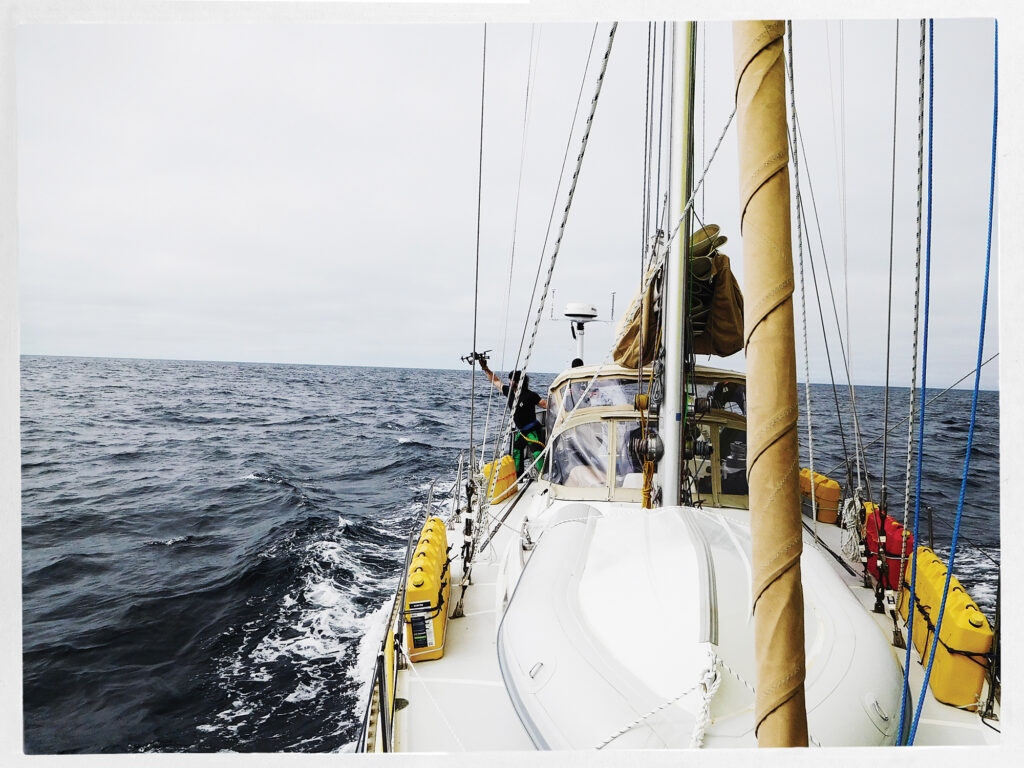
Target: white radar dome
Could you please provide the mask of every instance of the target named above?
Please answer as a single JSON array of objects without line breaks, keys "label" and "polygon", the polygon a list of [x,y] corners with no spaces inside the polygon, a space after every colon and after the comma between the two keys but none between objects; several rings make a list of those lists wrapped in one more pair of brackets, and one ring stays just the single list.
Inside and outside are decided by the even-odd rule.
[{"label": "white radar dome", "polygon": [[571,302],[566,305],[564,314],[567,319],[577,322],[587,322],[596,319],[598,313],[595,307],[589,304],[576,302]]}]

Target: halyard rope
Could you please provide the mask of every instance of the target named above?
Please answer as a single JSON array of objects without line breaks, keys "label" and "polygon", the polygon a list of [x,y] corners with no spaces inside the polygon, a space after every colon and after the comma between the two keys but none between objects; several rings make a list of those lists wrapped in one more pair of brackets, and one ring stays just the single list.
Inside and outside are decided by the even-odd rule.
[{"label": "halyard rope", "polygon": [[[925,241],[925,293],[921,383],[920,395],[921,405],[919,411],[913,535],[916,547],[919,540],[921,481],[923,466],[923,451],[927,370],[928,340],[930,300],[930,269],[931,257],[933,156],[934,70],[934,20],[929,20],[928,30],[929,62],[928,148],[927,223]],[[906,717],[906,704],[909,693],[909,669],[913,635],[914,621],[910,621],[907,626],[907,646],[905,654],[898,737],[902,741]],[[916,555],[911,560],[911,575],[908,606],[908,612],[914,605],[918,559]],[[907,743],[912,743],[913,729],[908,736]]]},{"label": "halyard rope", "polygon": [[[925,19],[920,19],[920,26],[918,141],[918,166],[915,273],[912,352],[912,371],[909,404],[906,463],[905,470],[905,486],[902,529],[907,530],[909,520],[911,465],[914,441],[914,423],[919,329],[922,223],[923,191],[924,115],[925,86],[926,30]],[[906,555],[905,547],[901,547],[901,555],[897,595],[902,591],[904,580]]]},{"label": "halyard rope", "polygon": [[[810,482],[810,493],[814,538],[818,541],[816,491],[816,483],[814,471],[813,440],[807,321],[803,250],[802,223],[799,213],[802,209],[799,168],[795,131],[790,133],[794,171],[795,199],[798,213],[796,217],[799,264],[800,292],[805,370],[805,391],[806,413],[805,417],[807,429]],[[796,123],[795,81],[792,45],[792,21],[787,21],[788,74],[791,110],[794,126]]]}]

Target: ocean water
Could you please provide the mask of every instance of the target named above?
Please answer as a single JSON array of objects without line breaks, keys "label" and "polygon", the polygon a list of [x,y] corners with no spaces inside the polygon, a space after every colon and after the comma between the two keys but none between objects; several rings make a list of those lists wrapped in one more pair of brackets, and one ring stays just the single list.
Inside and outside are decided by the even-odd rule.
[{"label": "ocean water", "polygon": [[[457,456],[468,443],[469,374],[459,371],[46,357],[22,357],[23,649],[25,748],[28,753],[170,751],[332,751],[353,748],[375,657],[411,525],[423,516],[431,483],[438,479],[433,504],[442,507],[454,481]],[[958,574],[985,611],[993,616],[998,575],[998,393],[984,392],[981,398],[964,514]],[[935,545],[948,547],[962,469],[971,393],[955,390],[929,408],[922,497],[932,509]],[[843,458],[830,387],[813,385],[815,468],[824,471]],[[901,516],[906,425],[892,433],[889,454],[890,512]],[[881,432],[882,389],[861,386],[856,393],[865,442]],[[493,389],[477,378],[477,412],[482,426]],[[891,424],[906,414],[907,390],[891,391]],[[490,401],[492,426],[503,404],[497,396]],[[538,373],[532,386],[540,392],[552,378]],[[880,473],[880,451],[869,470]]]}]

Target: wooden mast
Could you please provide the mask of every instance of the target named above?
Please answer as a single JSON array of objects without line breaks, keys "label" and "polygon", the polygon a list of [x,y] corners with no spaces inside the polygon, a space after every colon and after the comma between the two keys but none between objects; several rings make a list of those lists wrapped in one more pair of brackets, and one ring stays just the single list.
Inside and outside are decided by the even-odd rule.
[{"label": "wooden mast", "polygon": [[755,649],[757,668],[755,726],[759,747],[800,746],[808,745],[804,688],[805,671],[803,601],[800,571],[802,540],[798,486],[797,404],[790,213],[783,40],[785,26],[783,21],[745,21],[733,23],[740,175],[741,229],[743,239],[746,307],[745,332],[748,390],[748,474],[752,541]]}]

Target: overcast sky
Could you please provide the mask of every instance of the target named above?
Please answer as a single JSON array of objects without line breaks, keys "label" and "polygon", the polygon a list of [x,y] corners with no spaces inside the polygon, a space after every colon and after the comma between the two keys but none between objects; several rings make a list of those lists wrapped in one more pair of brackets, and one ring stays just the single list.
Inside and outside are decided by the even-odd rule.
[{"label": "overcast sky", "polygon": [[[482,25],[85,25],[21,25],[16,31],[19,243],[22,353],[453,368],[472,346]],[[797,101],[810,171],[840,316],[844,315],[838,109],[845,104],[846,216],[853,377],[860,384],[884,381],[896,21],[795,23]],[[494,24],[488,25],[478,349],[494,348],[497,367],[506,367],[518,346],[594,24]],[[933,270],[928,382],[943,387],[974,368],[984,267],[992,111],[992,21],[936,22]],[[613,290],[619,315],[639,282],[647,23],[619,27],[554,280],[556,315],[568,301],[588,301],[607,319]],[[900,24],[892,382],[909,383],[916,201],[918,24]],[[731,27],[724,22],[703,27],[698,54],[698,158],[715,141],[733,105]],[[702,218],[721,225],[735,269],[742,279],[735,132],[732,128],[707,179]],[[531,368],[553,372],[564,367],[576,348],[565,323],[544,322]],[[829,380],[814,294],[810,294],[811,380]],[[998,240],[994,240],[986,357],[998,350]],[[532,39],[535,62],[517,226],[513,229]],[[596,324],[588,328],[588,360],[603,358],[613,326]],[[510,311],[505,304],[513,230],[516,235]],[[982,387],[997,388],[998,359],[985,368]],[[604,52],[609,25],[598,26],[594,60]],[[585,105],[593,94],[596,60],[583,87]],[[824,291],[821,252],[815,231],[811,241]],[[723,364],[742,368],[742,354]],[[835,338],[829,302],[825,322]]]}]

